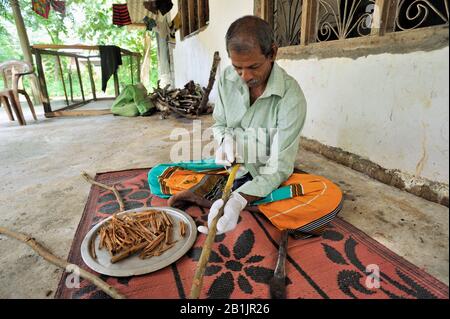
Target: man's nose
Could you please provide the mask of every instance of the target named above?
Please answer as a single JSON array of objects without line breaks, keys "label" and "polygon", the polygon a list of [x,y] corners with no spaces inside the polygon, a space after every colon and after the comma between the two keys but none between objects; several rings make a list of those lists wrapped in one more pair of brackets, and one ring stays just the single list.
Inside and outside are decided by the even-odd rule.
[{"label": "man's nose", "polygon": [[247,81],[252,80],[253,76],[251,72],[248,70],[243,69],[240,74],[241,78],[246,82],[249,82]]}]

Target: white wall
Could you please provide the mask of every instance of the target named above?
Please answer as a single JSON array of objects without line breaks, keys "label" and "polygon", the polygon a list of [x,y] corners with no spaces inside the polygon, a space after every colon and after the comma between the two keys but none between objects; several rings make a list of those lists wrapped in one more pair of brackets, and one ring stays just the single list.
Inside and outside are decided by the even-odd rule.
[{"label": "white wall", "polygon": [[357,59],[341,58],[297,60],[282,60],[278,63],[297,79],[304,91],[308,104],[308,114],[303,132],[304,136],[367,158],[383,167],[390,169],[399,169],[404,172],[436,181],[448,183],[449,175],[448,162],[449,156],[449,52],[448,47],[443,49],[429,52],[417,52],[405,54],[387,54],[371,55]]},{"label": "white wall", "polygon": [[[183,87],[188,81],[193,80],[203,86],[208,84],[209,75],[212,64],[213,56],[215,51],[219,51],[221,62],[217,71],[218,75],[227,66],[231,64],[225,46],[225,35],[230,24],[237,19],[245,15],[253,14],[253,0],[230,0],[224,1],[220,0],[209,0],[210,14],[210,22],[206,29],[195,35],[180,41],[180,32],[176,32],[176,44],[173,53],[175,76],[175,87]],[[214,101],[216,94],[216,86],[215,84],[209,98]],[[177,10],[175,5],[171,12],[172,16]]]},{"label": "white wall", "polygon": [[[357,59],[341,58],[294,60],[279,60],[278,63],[297,79],[304,91],[308,104],[308,112],[303,135],[327,145],[341,148],[346,151],[365,157],[385,168],[398,169],[404,172],[440,182],[448,183],[449,175],[449,53],[447,47],[436,51],[401,54],[385,54],[371,55]],[[219,72],[230,63],[225,47],[224,36],[229,25],[238,17],[253,13],[253,1],[214,1],[210,2],[210,24],[207,29],[197,35],[180,42],[178,33],[177,43],[174,52],[175,84],[179,88],[191,79],[206,87],[214,51],[219,50],[222,60]],[[213,103],[216,95],[215,88],[210,95]]]}]

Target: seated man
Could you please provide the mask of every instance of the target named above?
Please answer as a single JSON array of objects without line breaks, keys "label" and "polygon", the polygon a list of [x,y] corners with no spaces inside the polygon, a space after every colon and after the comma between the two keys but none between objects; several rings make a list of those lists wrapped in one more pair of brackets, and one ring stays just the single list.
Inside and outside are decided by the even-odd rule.
[{"label": "seated man", "polygon": [[[227,171],[223,169],[230,166],[235,162],[241,163],[241,168],[233,187],[233,191],[224,209],[224,214],[219,220],[217,226],[217,234],[233,230],[237,224],[240,213],[245,209],[262,212],[278,229],[294,229],[306,236],[314,235],[324,227],[339,211],[342,195],[337,186],[320,176],[294,173],[294,163],[299,148],[300,136],[306,117],[306,102],[302,91],[295,79],[290,76],[275,62],[277,50],[272,29],[266,21],[254,16],[245,16],[232,23],[226,34],[226,47],[233,66],[226,68],[218,81],[218,96],[213,114],[215,122],[213,126],[214,137],[220,145],[217,151],[215,160],[167,164],[159,165],[149,172],[149,182],[152,192],[157,195],[169,198],[168,205],[178,207],[187,202],[206,207],[211,207],[208,217],[209,225],[222,206],[221,192],[227,178]],[[199,232],[208,233],[207,226],[199,226]],[[258,150],[256,157],[253,148]]]}]

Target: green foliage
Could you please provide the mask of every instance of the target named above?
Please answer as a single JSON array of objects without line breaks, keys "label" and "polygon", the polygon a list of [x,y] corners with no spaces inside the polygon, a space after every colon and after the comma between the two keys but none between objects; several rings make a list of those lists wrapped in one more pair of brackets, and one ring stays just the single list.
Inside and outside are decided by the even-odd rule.
[{"label": "green foliage", "polygon": [[[30,0],[19,0],[21,11],[31,44],[43,43],[62,44],[71,44],[78,43],[98,45],[116,45],[134,52],[139,52],[144,57],[144,30],[130,30],[125,27],[118,27],[112,24],[112,6],[113,0],[96,0],[92,1],[80,0],[66,0],[66,15],[63,16],[51,8],[48,20],[33,12]],[[21,59],[22,55],[14,26],[14,20],[8,0],[0,0],[0,62],[9,59]],[[51,96],[63,96],[64,92],[55,60],[51,57],[45,57],[43,61],[47,79],[48,90]],[[156,40],[153,33],[152,38],[151,65],[151,85],[155,87],[158,76],[157,71],[157,59]],[[119,77],[123,85],[131,83],[131,77],[128,65],[128,58],[124,57],[124,65],[120,68]],[[62,58],[61,61],[67,90],[68,86],[69,59]],[[72,69],[74,81],[73,86],[75,95],[81,96],[76,73]],[[90,92],[90,84],[87,72],[83,72],[83,84],[86,91]],[[113,93],[113,85],[108,85],[107,93]],[[97,91],[99,91],[100,83],[96,81]],[[134,63],[134,70],[136,79],[136,63]]]}]

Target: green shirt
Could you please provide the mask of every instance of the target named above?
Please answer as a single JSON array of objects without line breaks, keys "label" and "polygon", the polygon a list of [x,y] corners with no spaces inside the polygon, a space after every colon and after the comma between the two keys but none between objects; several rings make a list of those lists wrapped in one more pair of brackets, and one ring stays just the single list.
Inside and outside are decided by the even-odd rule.
[{"label": "green shirt", "polygon": [[[300,134],[304,124],[306,115],[306,101],[303,93],[297,81],[286,73],[281,67],[274,63],[265,90],[261,96],[250,106],[250,96],[248,86],[240,77],[232,66],[227,67],[218,81],[218,96],[213,113],[215,124],[212,126],[214,137],[219,143],[227,133],[235,137],[238,148],[244,151],[242,158],[245,168],[252,176],[253,180],[247,182],[236,190],[244,194],[264,197],[280,186],[293,172],[295,159],[299,148]],[[254,159],[251,155],[256,145],[257,152],[265,151],[267,156]],[[259,134],[258,132],[266,132],[269,134]]]}]

